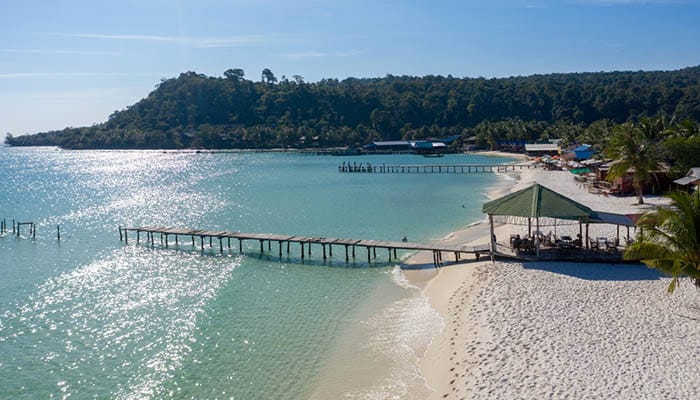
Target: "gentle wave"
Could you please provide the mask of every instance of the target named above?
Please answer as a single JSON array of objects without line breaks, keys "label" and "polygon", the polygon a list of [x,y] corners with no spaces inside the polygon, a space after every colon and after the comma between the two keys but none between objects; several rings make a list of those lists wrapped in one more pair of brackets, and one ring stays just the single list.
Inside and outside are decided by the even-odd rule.
[{"label": "gentle wave", "polygon": [[374,400],[383,399],[401,399],[410,394],[410,398],[425,398],[433,392],[422,375],[418,363],[433,340],[444,328],[444,322],[438,313],[431,306],[429,300],[418,288],[405,278],[398,265],[391,270],[392,279],[395,284],[412,292],[411,296],[389,304],[380,311],[362,323],[370,330],[370,339],[365,345],[365,350],[383,355],[390,360],[390,368],[370,387],[346,393],[345,397],[349,399]]}]

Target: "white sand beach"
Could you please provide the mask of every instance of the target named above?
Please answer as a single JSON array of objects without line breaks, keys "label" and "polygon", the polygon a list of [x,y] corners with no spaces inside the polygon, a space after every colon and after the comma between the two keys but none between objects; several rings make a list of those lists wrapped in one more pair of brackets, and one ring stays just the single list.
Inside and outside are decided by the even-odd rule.
[{"label": "white sand beach", "polygon": [[[686,280],[672,296],[665,293],[669,280],[642,265],[539,262],[497,262],[469,260],[437,269],[404,270],[406,277],[418,285],[444,320],[444,329],[433,341],[420,363],[421,372],[434,392],[430,398],[475,399],[607,398],[616,399],[687,399],[700,398],[697,382],[700,377],[700,291]],[[646,206],[637,206],[633,197],[608,197],[589,193],[577,186],[569,172],[544,171],[537,169],[509,174],[509,184],[489,195],[493,198],[538,182],[595,210],[622,213],[641,213],[668,200],[660,197],[645,197]],[[488,242],[488,225],[483,223],[447,236],[444,241],[453,244],[479,244]],[[496,237],[504,238],[515,232],[524,233],[528,227],[505,225],[496,228]],[[613,236],[616,232],[614,226],[594,226],[590,235]],[[420,253],[407,260],[407,264],[429,264],[433,256]],[[559,234],[567,230],[578,233],[578,225],[557,226]]]}]

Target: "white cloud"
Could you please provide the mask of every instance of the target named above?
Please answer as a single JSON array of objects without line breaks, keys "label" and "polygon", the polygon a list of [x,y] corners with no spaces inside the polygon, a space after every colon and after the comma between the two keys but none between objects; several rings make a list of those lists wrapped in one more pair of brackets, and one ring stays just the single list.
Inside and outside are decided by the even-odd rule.
[{"label": "white cloud", "polygon": [[85,55],[108,56],[113,56],[122,55],[123,53],[111,51],[93,51],[71,50],[49,49],[19,49],[5,48],[0,50],[0,52],[6,53],[29,54],[59,55]]},{"label": "white cloud", "polygon": [[99,99],[120,97],[138,95],[145,95],[147,90],[142,87],[121,87],[117,88],[106,88],[71,91],[39,92],[34,92],[24,93],[14,96],[19,96],[30,99],[58,101],[74,101],[95,100]]},{"label": "white cloud", "polygon": [[336,52],[303,52],[295,53],[277,54],[278,57],[293,61],[314,58],[339,57],[350,57],[360,55],[366,52],[362,50],[350,50],[352,51]]},{"label": "white cloud", "polygon": [[155,76],[172,76],[167,74],[142,74],[120,73],[83,72],[70,73],[56,72],[18,72],[14,73],[0,73],[0,80],[4,79],[8,80],[15,79],[45,79],[68,78],[103,78],[126,77]]},{"label": "white cloud", "polygon": [[49,32],[45,34],[56,36],[89,39],[123,41],[136,41],[145,42],[162,43],[200,48],[231,47],[236,47],[261,44],[273,41],[278,36],[268,35],[242,35],[222,37],[206,37],[202,38],[182,36],[144,35],[124,34],[75,33]]},{"label": "white cloud", "polygon": [[661,4],[678,3],[678,0],[579,0],[580,3],[596,4],[609,5],[629,5],[652,4]]}]

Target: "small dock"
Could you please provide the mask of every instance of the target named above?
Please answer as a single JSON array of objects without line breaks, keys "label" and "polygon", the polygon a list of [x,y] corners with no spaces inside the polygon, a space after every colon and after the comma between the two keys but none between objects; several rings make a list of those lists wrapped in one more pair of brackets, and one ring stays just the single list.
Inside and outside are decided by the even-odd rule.
[{"label": "small dock", "polygon": [[379,174],[414,173],[422,174],[433,173],[466,174],[473,173],[485,173],[504,172],[534,168],[538,168],[535,164],[529,163],[521,164],[436,164],[414,165],[394,165],[363,163],[344,163],[338,166],[338,172],[343,173],[381,173]]},{"label": "small dock", "polygon": [[182,244],[201,249],[203,253],[208,243],[208,248],[213,248],[216,239],[220,253],[232,250],[231,239],[238,240],[238,252],[243,254],[243,245],[246,240],[258,241],[261,254],[273,252],[272,242],[277,242],[278,256],[282,258],[283,252],[290,254],[292,244],[299,245],[300,256],[302,260],[312,255],[312,245],[319,247],[324,261],[333,256],[333,247],[344,248],[345,262],[356,258],[356,248],[364,248],[366,252],[368,265],[377,257],[377,249],[387,250],[388,261],[397,260],[397,250],[429,251],[433,252],[433,259],[435,266],[440,266],[443,261],[443,253],[452,253],[457,262],[465,254],[472,254],[478,259],[483,255],[490,255],[490,250],[488,245],[473,247],[464,246],[456,247],[420,244],[420,243],[333,238],[263,233],[251,233],[201,230],[166,227],[123,227],[119,226],[119,238],[128,245],[130,232],[135,235],[136,244],[145,243],[155,247],[155,236],[159,235],[159,242],[167,248],[173,243],[177,248]]}]

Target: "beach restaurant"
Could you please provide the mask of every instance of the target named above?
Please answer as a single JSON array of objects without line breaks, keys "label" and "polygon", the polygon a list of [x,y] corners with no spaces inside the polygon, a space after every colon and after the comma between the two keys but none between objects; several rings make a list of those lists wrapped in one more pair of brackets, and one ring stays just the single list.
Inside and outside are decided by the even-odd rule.
[{"label": "beach restaurant", "polygon": [[[635,226],[633,220],[627,215],[596,211],[539,184],[534,185],[484,204],[481,211],[488,215],[491,235],[491,254],[527,259],[545,259],[568,260],[605,260],[610,261],[621,260],[620,243],[620,225],[627,228],[626,244],[630,242],[630,228]],[[527,235],[510,235],[509,242],[498,243],[494,231],[494,217],[499,217],[505,224],[528,225]],[[609,224],[617,227],[616,238],[603,237],[589,238],[589,224]],[[575,240],[569,235],[557,236],[556,231],[559,220],[559,226],[578,223],[578,234]],[[554,228],[554,233],[542,234],[540,229],[546,226]],[[532,227],[533,221],[535,230],[533,235]]]}]

